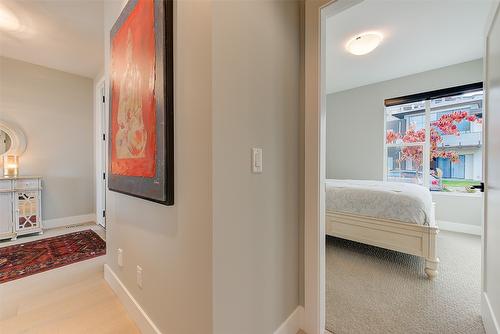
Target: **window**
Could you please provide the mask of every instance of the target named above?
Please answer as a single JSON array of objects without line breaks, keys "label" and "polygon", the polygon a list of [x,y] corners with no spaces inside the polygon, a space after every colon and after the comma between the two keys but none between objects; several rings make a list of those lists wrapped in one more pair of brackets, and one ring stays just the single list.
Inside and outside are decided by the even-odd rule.
[{"label": "window", "polygon": [[390,181],[415,183],[428,186],[435,191],[470,191],[469,187],[479,183],[482,179],[482,134],[483,100],[482,84],[480,83],[387,100],[385,103],[384,179]]}]

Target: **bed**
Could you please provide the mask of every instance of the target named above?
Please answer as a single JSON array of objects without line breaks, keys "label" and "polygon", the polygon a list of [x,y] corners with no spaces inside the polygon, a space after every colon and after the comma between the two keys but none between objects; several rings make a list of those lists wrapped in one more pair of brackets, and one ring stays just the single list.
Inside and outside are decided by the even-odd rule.
[{"label": "bed", "polygon": [[337,180],[327,179],[326,184],[326,234],[337,237],[418,256],[425,258],[425,272],[429,278],[437,277],[439,260],[437,256],[437,235],[439,231],[434,219],[434,208],[430,192],[427,188],[414,184],[378,181],[352,180]]}]

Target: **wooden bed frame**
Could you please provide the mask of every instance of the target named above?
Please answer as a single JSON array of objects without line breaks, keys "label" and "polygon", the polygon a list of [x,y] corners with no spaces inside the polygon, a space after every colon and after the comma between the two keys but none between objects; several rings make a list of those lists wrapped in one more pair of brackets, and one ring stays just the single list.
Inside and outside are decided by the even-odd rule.
[{"label": "wooden bed frame", "polygon": [[[437,236],[440,229],[436,226],[425,226],[397,221],[337,212],[326,210],[326,234],[332,236],[354,241],[425,258],[425,272],[430,279],[437,277],[439,260],[437,256]],[[431,221],[434,222],[434,208],[432,214]]]}]

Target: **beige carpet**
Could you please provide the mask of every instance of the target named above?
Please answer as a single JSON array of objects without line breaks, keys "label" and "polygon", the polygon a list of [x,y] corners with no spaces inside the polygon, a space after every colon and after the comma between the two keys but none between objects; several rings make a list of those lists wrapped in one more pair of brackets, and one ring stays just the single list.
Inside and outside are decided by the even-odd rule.
[{"label": "beige carpet", "polygon": [[438,278],[433,281],[428,280],[423,272],[424,260],[420,258],[327,236],[326,245],[326,275],[327,286],[326,305],[327,329],[337,334],[391,333],[412,334],[426,333],[453,334],[485,334],[480,315],[480,257],[481,249],[479,237],[441,231],[438,241],[439,256],[441,261]]}]

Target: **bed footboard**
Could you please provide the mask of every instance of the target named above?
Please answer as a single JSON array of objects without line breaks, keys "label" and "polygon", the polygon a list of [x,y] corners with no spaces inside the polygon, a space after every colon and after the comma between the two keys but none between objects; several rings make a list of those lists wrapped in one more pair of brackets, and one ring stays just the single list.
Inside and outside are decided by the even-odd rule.
[{"label": "bed footboard", "polygon": [[405,223],[397,221],[337,212],[327,211],[326,218],[326,234],[333,236],[358,242],[383,248],[418,256],[425,258],[425,272],[429,278],[437,277],[439,260],[437,254],[437,237],[439,230],[436,226],[427,226]]}]

